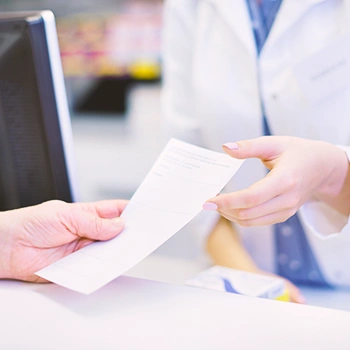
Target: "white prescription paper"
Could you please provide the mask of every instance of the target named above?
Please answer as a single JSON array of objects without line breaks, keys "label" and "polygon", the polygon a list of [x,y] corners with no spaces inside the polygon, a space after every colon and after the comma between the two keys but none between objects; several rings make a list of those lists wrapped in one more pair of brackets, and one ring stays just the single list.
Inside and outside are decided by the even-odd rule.
[{"label": "white prescription paper", "polygon": [[171,139],[131,199],[122,215],[126,220],[126,226],[122,233],[110,241],[94,243],[61,259],[36,273],[40,277],[65,287],[84,294],[89,294],[97,290],[124,273],[145,258],[175,234],[200,212],[205,201],[217,195],[242,165],[243,160],[235,159],[227,155],[198,147],[175,139]]}]

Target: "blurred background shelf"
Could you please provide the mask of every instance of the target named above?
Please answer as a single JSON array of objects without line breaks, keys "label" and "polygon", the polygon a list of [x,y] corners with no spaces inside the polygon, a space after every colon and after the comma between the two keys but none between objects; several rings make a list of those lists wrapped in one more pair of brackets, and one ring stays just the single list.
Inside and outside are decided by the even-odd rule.
[{"label": "blurred background shelf", "polygon": [[1,11],[15,11],[51,9],[56,17],[58,34],[63,68],[68,89],[70,107],[76,115],[80,112],[86,114],[91,113],[96,117],[99,113],[120,117],[127,109],[127,97],[130,87],[140,82],[159,83],[161,76],[161,57],[160,53],[162,18],[162,0],[93,0],[65,2],[63,7],[61,1],[53,0],[1,0]]},{"label": "blurred background shelf", "polygon": [[[51,9],[56,16],[59,39],[72,122],[79,193],[78,199],[82,201],[92,201],[113,198],[130,198],[147,173],[166,143],[162,127],[160,100],[161,96],[160,43],[162,19],[162,0],[77,0],[63,3],[59,0],[1,0],[1,11]],[[168,280],[178,281],[186,279],[190,272],[198,271],[197,261],[201,267],[204,260],[202,247],[198,243],[198,237],[189,225],[155,252],[149,261],[157,261],[159,256],[184,261],[178,265],[178,270],[168,274]],[[138,276],[164,276],[164,269],[147,261],[136,270]]]}]

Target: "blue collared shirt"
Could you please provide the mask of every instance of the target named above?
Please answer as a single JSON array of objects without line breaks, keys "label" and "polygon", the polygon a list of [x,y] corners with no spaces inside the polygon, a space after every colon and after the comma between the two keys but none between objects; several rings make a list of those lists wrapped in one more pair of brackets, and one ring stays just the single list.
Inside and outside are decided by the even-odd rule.
[{"label": "blue collared shirt", "polygon": [[267,38],[276,17],[281,4],[283,0],[247,0],[247,4],[249,9],[252,21],[258,53],[260,52]]},{"label": "blue collared shirt", "polygon": [[[297,214],[296,214],[283,223],[274,224],[276,258],[277,266],[277,273],[282,276],[289,279],[294,282],[305,284],[310,284],[328,286],[320,269],[317,261],[309,244],[304,231]],[[260,53],[265,43],[273,24],[281,4],[283,0],[246,0],[248,8],[250,12],[252,24],[254,31],[258,55]],[[263,135],[271,135],[266,117],[263,112]],[[264,112],[264,107],[262,102],[262,108]]]}]

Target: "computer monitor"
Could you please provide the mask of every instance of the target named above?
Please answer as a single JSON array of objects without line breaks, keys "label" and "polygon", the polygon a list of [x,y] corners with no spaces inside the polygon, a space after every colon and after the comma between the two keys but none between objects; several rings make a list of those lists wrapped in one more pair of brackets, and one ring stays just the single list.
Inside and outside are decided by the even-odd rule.
[{"label": "computer monitor", "polygon": [[29,206],[53,199],[58,199],[71,202],[76,200],[76,188],[73,171],[74,164],[73,157],[71,125],[60,56],[54,15],[50,10],[37,12],[16,12],[0,13],[0,211]]}]

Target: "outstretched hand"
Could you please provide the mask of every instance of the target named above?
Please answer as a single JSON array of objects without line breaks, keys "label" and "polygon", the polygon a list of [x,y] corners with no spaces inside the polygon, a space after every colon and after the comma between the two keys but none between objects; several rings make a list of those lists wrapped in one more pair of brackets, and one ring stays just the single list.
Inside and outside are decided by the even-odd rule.
[{"label": "outstretched hand", "polygon": [[113,238],[124,229],[124,220],[119,217],[128,201],[120,200],[111,200],[92,203],[68,203],[56,200],[34,206],[10,211],[0,212],[0,278],[5,278],[36,282],[44,282],[46,281],[33,274],[37,271],[67,255],[88,245],[97,240],[105,241]]},{"label": "outstretched hand", "polygon": [[337,197],[341,193],[344,182],[348,175],[349,161],[344,151],[334,145],[324,142],[285,136],[266,136],[258,138],[234,143],[228,143],[223,146],[224,151],[231,156],[239,159],[252,158],[259,158],[270,171],[264,178],[246,189],[228,194],[222,194],[208,200],[202,208],[209,210],[218,210],[222,216],[243,226],[258,226],[272,224],[285,221],[295,213],[303,203],[312,198],[323,200],[345,214],[349,215],[349,200],[337,201]]}]

